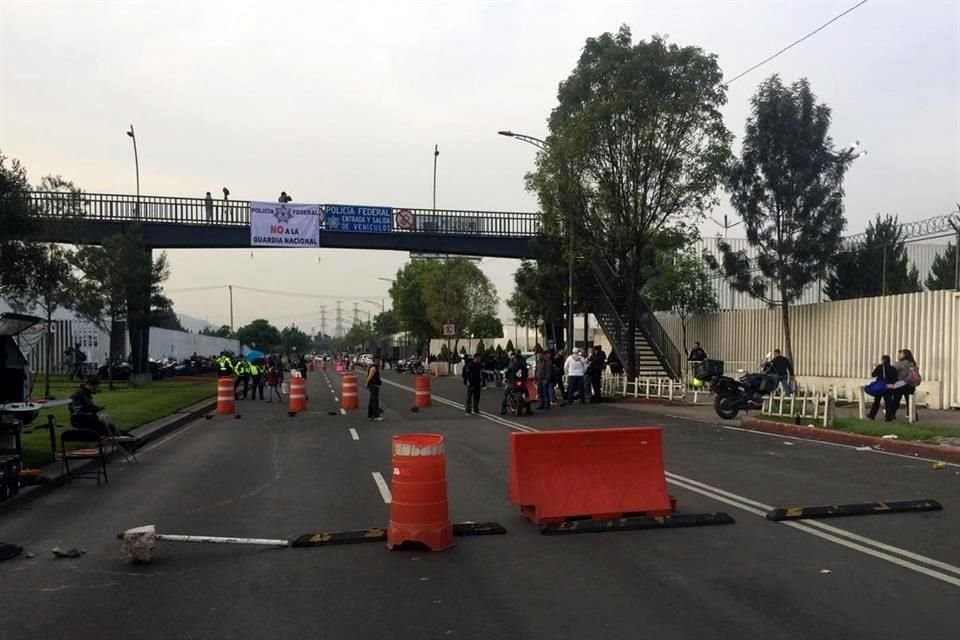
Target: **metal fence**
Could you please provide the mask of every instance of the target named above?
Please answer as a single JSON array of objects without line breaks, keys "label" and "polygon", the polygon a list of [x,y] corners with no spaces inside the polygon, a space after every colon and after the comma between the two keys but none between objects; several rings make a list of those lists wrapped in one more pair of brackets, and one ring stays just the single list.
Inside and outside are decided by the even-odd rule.
[{"label": "metal fence", "polygon": [[[178,197],[112,194],[43,192],[37,191],[29,195],[39,216],[50,219],[88,221],[170,223],[233,227],[250,225],[249,201]],[[393,208],[394,215],[404,211],[403,224],[394,222],[391,232],[410,234],[501,237],[534,237],[541,233],[540,215],[532,212],[502,212],[438,209]],[[321,229],[325,229],[325,221],[321,215]]]}]

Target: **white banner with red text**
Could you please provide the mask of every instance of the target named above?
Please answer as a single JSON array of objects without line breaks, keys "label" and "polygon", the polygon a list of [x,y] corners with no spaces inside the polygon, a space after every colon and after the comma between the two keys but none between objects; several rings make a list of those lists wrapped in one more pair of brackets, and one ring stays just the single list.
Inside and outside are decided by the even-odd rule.
[{"label": "white banner with red text", "polygon": [[318,248],[321,217],[321,207],[315,204],[256,202],[250,202],[250,214],[251,246],[287,248]]}]

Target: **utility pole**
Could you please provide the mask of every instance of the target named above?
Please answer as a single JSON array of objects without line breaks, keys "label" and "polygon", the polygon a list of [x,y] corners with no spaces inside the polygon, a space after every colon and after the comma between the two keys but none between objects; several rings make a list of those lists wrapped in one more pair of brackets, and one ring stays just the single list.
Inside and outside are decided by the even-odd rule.
[{"label": "utility pole", "polygon": [[434,156],[433,177],[433,213],[436,214],[436,202],[437,180],[437,165],[439,153],[438,149],[438,145],[435,144]]},{"label": "utility pole", "polygon": [[336,303],[336,320],[335,329],[336,337],[342,337],[343,335],[342,310],[341,306],[343,302],[338,300]]},{"label": "utility pole", "polygon": [[359,306],[359,302],[354,302],[353,317],[353,326],[360,324]]},{"label": "utility pole", "polygon": [[321,324],[320,322],[321,330],[320,334],[322,340],[326,335],[326,305],[321,305]]},{"label": "utility pole", "polygon": [[231,332],[235,331],[234,320],[233,297],[233,290],[232,285],[228,285],[229,294],[230,316],[230,322]]}]

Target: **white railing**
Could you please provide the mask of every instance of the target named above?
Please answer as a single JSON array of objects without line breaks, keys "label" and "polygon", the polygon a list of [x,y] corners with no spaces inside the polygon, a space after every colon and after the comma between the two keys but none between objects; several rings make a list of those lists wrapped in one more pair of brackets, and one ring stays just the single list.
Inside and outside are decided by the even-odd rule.
[{"label": "white railing", "polygon": [[[872,404],[874,396],[870,396],[864,392],[864,386],[859,387],[859,397],[857,398],[859,419],[863,420],[866,419],[866,406],[867,397]],[[916,422],[916,412],[917,406],[916,397],[916,393],[905,396],[907,403],[907,417],[908,423],[912,424]]]},{"label": "white railing", "polygon": [[789,395],[779,393],[765,397],[763,403],[762,413],[767,415],[805,420],[819,421],[823,427],[831,426],[835,413],[835,399],[831,391],[824,393],[807,390],[800,390],[797,394]]},{"label": "white railing", "polygon": [[609,395],[618,396],[626,398],[665,399],[673,401],[683,401],[685,392],[685,384],[665,377],[640,377],[631,382],[625,375],[608,375],[603,378],[603,391]]}]

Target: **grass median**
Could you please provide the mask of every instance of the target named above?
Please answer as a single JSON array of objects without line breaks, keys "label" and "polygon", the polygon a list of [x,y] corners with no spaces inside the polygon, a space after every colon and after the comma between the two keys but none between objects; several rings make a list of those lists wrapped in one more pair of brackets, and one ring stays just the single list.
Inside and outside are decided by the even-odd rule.
[{"label": "grass median", "polygon": [[[898,440],[933,443],[945,438],[960,438],[960,427],[955,427],[917,423],[913,424],[898,422],[875,421],[856,418],[842,417],[835,419],[832,429],[857,434],[878,437],[891,434],[896,435]],[[794,418],[762,414],[758,417],[763,420],[788,424],[794,424]],[[801,423],[813,422],[806,419],[801,419]],[[820,427],[820,421],[816,420],[816,426]]]},{"label": "grass median", "polygon": [[[216,378],[179,378],[175,377],[154,382],[144,387],[127,387],[125,382],[115,383],[116,388],[112,391],[107,389],[107,382],[103,382],[94,399],[97,404],[103,406],[119,429],[126,430],[160,419],[179,410],[216,395]],[[57,434],[59,447],[59,433],[70,425],[68,407],[64,406],[42,412],[30,426],[36,430],[23,436],[23,464],[28,467],[38,467],[50,462],[54,459],[50,449],[49,432],[45,427],[48,414],[54,415],[58,427]],[[51,395],[56,398],[67,398],[78,388],[79,383],[71,382],[64,377],[51,378]]]}]

